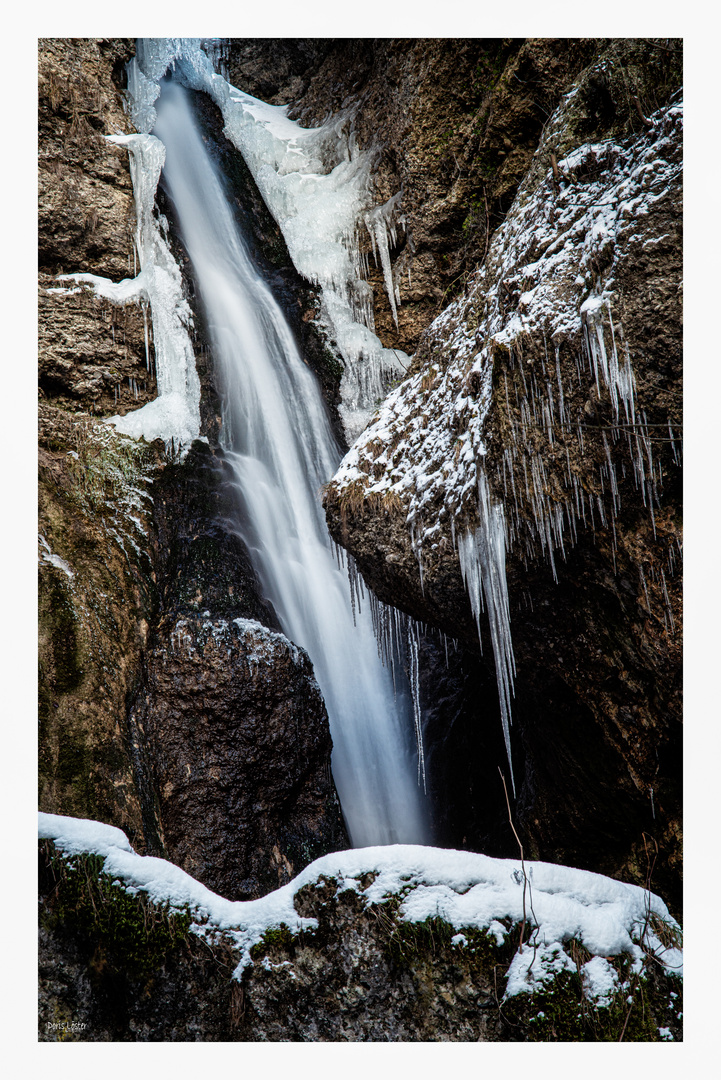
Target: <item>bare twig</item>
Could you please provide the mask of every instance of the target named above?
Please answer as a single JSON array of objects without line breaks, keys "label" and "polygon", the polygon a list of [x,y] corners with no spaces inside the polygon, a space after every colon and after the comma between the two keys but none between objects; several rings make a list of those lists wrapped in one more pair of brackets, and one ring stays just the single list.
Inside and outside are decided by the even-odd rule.
[{"label": "bare twig", "polygon": [[560,184],[560,176],[556,156],[554,152],[550,152],[550,160],[554,178],[556,184]]},{"label": "bare twig", "polygon": [[489,237],[489,226],[490,224],[488,207],[486,187],[484,183],[484,197],[486,224],[486,231],[483,257],[482,262],[484,262],[488,251]]},{"label": "bare twig", "polygon": [[638,96],[634,95],[632,99],[634,103],[640,119],[643,124],[648,128],[653,128],[654,126],[653,122],[644,115]]},{"label": "bare twig", "polygon": [[522,947],[527,918],[526,913],[526,887],[528,879],[526,875],[523,847],[513,822],[505,778],[502,771],[499,766],[498,770],[502,780],[508,812],[509,821],[520,850],[523,878],[523,915],[520,938],[519,949]]}]

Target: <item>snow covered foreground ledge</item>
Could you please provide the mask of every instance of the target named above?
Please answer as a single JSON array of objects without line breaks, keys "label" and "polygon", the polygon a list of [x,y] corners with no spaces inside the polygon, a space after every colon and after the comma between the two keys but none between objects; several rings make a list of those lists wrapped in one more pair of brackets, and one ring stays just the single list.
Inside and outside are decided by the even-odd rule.
[{"label": "snow covered foreground ledge", "polygon": [[[103,870],[131,893],[143,892],[152,902],[190,911],[194,920],[191,931],[202,936],[222,931],[234,942],[242,956],[233,976],[238,979],[251,961],[250,951],[270,929],[285,924],[293,934],[316,927],[317,920],[298,915],[293,900],[302,887],[325,877],[338,881],[338,892],[352,888],[370,903],[381,903],[393,896],[401,898],[399,915],[403,920],[417,923],[431,917],[440,917],[458,930],[472,928],[489,933],[500,946],[510,930],[501,920],[520,923],[524,915],[523,871],[519,860],[489,858],[480,854],[417,846],[372,847],[332,853],[314,861],[288,884],[258,900],[233,902],[218,896],[174,864],[162,859],[135,853],[121,829],[93,821],[39,813],[39,838],[51,840],[66,858],[91,853],[104,858]],[[530,944],[517,952],[509,968],[506,996],[531,991],[573,964],[563,945],[574,938],[592,954],[585,978],[590,996],[601,999],[615,988],[615,974],[603,958],[629,953],[638,969],[649,949],[672,975],[682,974],[681,951],[665,947],[649,926],[649,916],[654,916],[673,930],[680,929],[661,899],[639,887],[619,882],[598,874],[540,862],[525,863],[531,889],[526,889],[526,914],[533,931]],[[368,875],[376,875],[370,885],[360,886]],[[463,935],[458,933],[453,943],[463,947]],[[638,943],[644,935],[645,951]]]}]

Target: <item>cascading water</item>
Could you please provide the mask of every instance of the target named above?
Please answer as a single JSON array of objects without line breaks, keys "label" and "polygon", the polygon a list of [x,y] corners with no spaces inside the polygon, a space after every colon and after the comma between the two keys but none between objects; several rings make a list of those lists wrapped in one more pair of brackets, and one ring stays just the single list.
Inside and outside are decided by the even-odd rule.
[{"label": "cascading water", "polygon": [[353,845],[428,842],[424,805],[416,780],[416,767],[407,737],[414,722],[396,698],[390,673],[381,663],[368,609],[353,615],[347,580],[335,562],[318,494],[337,468],[339,456],[317,384],[302,359],[279,305],[252,263],[214,165],[196,129],[185,89],[171,81],[165,84],[158,105],[154,133],[166,147],[164,183],[172,201],[205,308],[214,350],[224,388],[224,431],[228,456],[234,468],[242,511],[242,534],[266,594],[273,604],[285,633],[309,653],[328,709],[333,740],[333,773]]}]

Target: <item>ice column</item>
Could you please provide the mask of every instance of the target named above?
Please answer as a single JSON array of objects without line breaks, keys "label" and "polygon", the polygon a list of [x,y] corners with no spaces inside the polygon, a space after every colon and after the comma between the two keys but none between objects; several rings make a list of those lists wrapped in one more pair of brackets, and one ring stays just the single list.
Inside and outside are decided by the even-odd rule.
[{"label": "ice column", "polygon": [[481,469],[478,481],[478,508],[480,524],[475,531],[470,529],[458,536],[458,552],[463,576],[470,599],[480,638],[481,630],[480,623],[484,597],[488,616],[495,666],[504,736],[513,788],[515,794],[510,742],[511,704],[515,667],[510,628],[510,618],[505,566],[505,542],[506,530],[503,503],[492,503],[485,473]]}]

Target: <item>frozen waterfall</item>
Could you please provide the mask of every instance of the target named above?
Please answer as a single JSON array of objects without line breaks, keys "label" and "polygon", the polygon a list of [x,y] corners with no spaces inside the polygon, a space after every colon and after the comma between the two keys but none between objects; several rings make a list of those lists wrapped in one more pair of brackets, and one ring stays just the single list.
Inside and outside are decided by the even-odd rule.
[{"label": "frozen waterfall", "polygon": [[265,592],[273,604],[285,633],[309,653],[328,709],[333,741],[333,772],[353,846],[428,842],[424,803],[416,781],[412,704],[396,699],[391,674],[380,661],[369,608],[353,616],[347,579],[336,564],[320,504],[320,489],[335,473],[339,457],[317,383],[302,359],[280,307],[253,265],[226,196],[223,183],[196,129],[185,88],[167,81],[155,106],[157,117],[153,133],[165,146],[164,184],[172,201],[202,299],[223,387],[224,433],[242,510],[242,534]]}]

